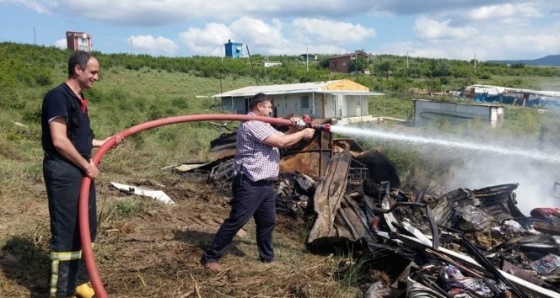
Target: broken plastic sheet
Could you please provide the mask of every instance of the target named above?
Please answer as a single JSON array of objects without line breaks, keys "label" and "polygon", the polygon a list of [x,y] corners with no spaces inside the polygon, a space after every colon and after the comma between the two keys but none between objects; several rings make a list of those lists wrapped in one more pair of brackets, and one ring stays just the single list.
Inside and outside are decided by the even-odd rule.
[{"label": "broken plastic sheet", "polygon": [[541,275],[556,275],[560,274],[560,257],[554,254],[549,254],[537,260],[530,263],[529,266],[536,271]]},{"label": "broken plastic sheet", "polygon": [[502,283],[497,283],[493,280],[489,279],[483,279],[467,277],[462,274],[458,268],[452,265],[447,265],[441,269],[439,277],[442,284],[443,288],[447,290],[449,295],[455,296],[458,294],[466,293],[470,294],[474,297],[489,297],[487,298],[495,297],[502,294],[508,288]]},{"label": "broken plastic sheet", "polygon": [[153,190],[141,187],[122,184],[114,182],[111,182],[112,185],[122,191],[142,196],[148,196],[167,204],[174,204],[175,202],[166,194],[160,190]]}]

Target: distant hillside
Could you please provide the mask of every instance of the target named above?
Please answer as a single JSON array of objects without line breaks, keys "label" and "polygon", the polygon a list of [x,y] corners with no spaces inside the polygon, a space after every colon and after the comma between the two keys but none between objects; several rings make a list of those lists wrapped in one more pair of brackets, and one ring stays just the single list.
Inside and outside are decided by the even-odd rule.
[{"label": "distant hillside", "polygon": [[490,62],[494,62],[508,64],[517,64],[521,63],[526,65],[545,66],[560,66],[560,55],[549,55],[544,57],[532,60],[499,60],[487,61]]}]

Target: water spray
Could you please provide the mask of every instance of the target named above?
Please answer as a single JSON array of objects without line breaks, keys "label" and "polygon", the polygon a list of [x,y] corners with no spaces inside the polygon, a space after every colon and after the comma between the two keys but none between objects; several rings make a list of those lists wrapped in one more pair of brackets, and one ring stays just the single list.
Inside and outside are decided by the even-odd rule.
[{"label": "water spray", "polygon": [[489,144],[482,144],[470,142],[445,140],[446,139],[429,138],[416,135],[409,135],[398,133],[385,132],[372,129],[367,129],[343,126],[330,126],[329,131],[337,134],[391,140],[401,141],[406,143],[410,143],[432,145],[479,151],[490,152],[505,155],[526,157],[530,159],[543,161],[560,163],[560,156],[546,153],[541,151],[516,149],[512,148],[507,148]]}]

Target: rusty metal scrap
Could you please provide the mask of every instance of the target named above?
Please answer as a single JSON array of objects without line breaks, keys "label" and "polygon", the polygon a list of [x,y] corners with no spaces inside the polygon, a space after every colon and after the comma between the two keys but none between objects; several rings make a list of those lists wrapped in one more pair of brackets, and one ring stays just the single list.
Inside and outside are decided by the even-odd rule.
[{"label": "rusty metal scrap", "polygon": [[313,207],[318,217],[311,230],[308,239],[308,243],[313,243],[320,239],[339,236],[346,231],[337,229],[335,225],[335,218],[342,201],[347,184],[347,176],[350,165],[351,155],[346,151],[334,155],[329,162],[323,179],[318,184],[313,201]]},{"label": "rusty metal scrap", "polygon": [[474,190],[461,188],[450,192],[431,202],[435,207],[433,211],[439,225],[450,228],[454,228],[466,231],[475,231],[485,229],[493,225],[497,225],[503,220],[524,216],[516,206],[514,190],[517,188],[518,184],[505,184]]},{"label": "rusty metal scrap", "polygon": [[[413,262],[422,259],[432,265],[434,272],[440,272],[448,265],[453,265],[469,277],[468,284],[484,290],[449,288],[436,275],[430,275],[425,272],[418,276],[418,270],[407,273],[408,290],[406,296],[425,295],[447,297],[463,293],[461,297],[497,297],[501,295],[512,295],[516,297],[560,297],[557,293],[557,276],[552,276],[546,281],[539,277],[523,278],[523,271],[529,269],[527,260],[516,266],[504,264],[523,257],[522,251],[538,249],[544,253],[554,249],[559,250],[559,245],[550,236],[540,235],[530,235],[530,218],[525,217],[515,206],[515,195],[513,191],[518,184],[498,185],[475,190],[459,189],[446,194],[427,203],[390,188],[388,183],[375,184],[377,189],[365,188],[365,180],[363,192],[347,191],[341,200],[339,195],[333,197],[331,202],[326,194],[314,194],[314,209],[317,214],[316,231],[321,231],[321,241],[317,241],[318,237],[308,239],[321,244],[334,243],[342,238],[348,241],[367,241],[369,250],[378,255],[396,254]],[[438,206],[446,202],[449,213],[447,220],[457,216],[452,206],[470,206],[462,212],[484,212],[488,218],[484,227],[473,229],[473,225],[464,225],[466,216],[461,217],[463,224],[453,225],[457,230],[441,231],[438,226],[429,206]],[[483,247],[480,243],[474,243],[472,238],[475,234],[463,234],[491,228],[497,236],[517,234],[519,236],[494,246]],[[340,184],[334,184],[334,178],[329,169],[320,189],[341,190],[339,186],[349,184],[344,175],[338,177]],[[439,244],[440,237],[444,237],[445,241]],[[519,223],[514,229],[512,222]],[[367,189],[372,196],[365,195]],[[454,251],[444,247],[454,247]],[[501,227],[502,232],[494,227]]]},{"label": "rusty metal scrap", "polygon": [[277,212],[297,218],[303,218],[305,215],[308,209],[309,202],[315,191],[316,183],[312,178],[304,174],[298,173],[294,173],[296,174],[282,175],[277,184],[276,191],[276,204]]}]

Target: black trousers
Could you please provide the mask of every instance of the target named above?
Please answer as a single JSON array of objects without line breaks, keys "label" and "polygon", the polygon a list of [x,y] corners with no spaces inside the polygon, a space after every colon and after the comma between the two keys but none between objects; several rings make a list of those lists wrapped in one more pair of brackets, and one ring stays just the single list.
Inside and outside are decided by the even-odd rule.
[{"label": "black trousers", "polygon": [[[82,180],[84,174],[79,168],[62,158],[50,156],[46,156],[43,162],[43,172],[47,192],[50,218],[51,237],[50,244],[50,256],[52,261],[50,287],[50,297],[65,297],[74,295],[76,286],[89,281],[89,276],[81,256],[81,243],[79,234],[78,209],[79,194]],[[95,184],[92,180],[89,195],[89,223],[92,242],[95,240],[97,227]]]},{"label": "black trousers", "polygon": [[204,262],[218,262],[226,252],[231,243],[234,236],[248,221],[252,216],[256,224],[256,237],[259,256],[261,261],[272,261],[274,258],[274,251],[272,241],[273,232],[276,221],[276,210],[274,188],[273,181],[260,181],[254,182],[244,175],[237,175],[232,184],[233,198],[231,202],[231,211],[229,216],[220,227],[216,235],[210,248],[204,252],[203,256]]}]

